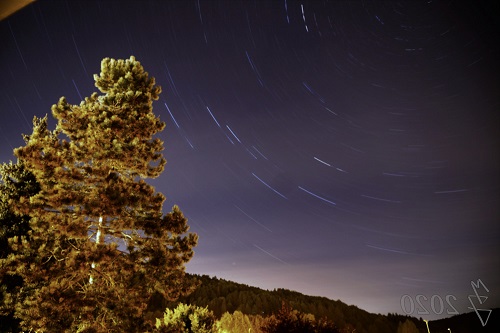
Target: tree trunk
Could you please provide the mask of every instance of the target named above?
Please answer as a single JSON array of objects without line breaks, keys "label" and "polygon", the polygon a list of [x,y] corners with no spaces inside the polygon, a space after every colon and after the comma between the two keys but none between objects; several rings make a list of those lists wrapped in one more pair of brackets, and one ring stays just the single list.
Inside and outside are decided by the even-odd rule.
[{"label": "tree trunk", "polygon": [[[102,221],[103,219],[101,215],[99,218],[99,222],[96,237],[96,244],[100,244],[102,235]],[[92,273],[89,278],[89,284],[92,284],[94,279]],[[91,265],[91,269],[95,269],[97,265],[96,264],[94,261]]]}]

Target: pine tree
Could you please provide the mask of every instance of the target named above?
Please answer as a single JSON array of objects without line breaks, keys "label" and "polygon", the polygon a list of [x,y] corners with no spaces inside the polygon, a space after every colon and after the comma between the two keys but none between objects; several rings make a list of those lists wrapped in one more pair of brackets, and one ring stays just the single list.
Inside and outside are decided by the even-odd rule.
[{"label": "pine tree", "polygon": [[14,163],[0,165],[0,332],[16,332],[21,331],[19,324],[19,320],[15,317],[15,307],[25,295],[22,291],[24,285],[22,277],[15,273],[17,263],[11,260],[14,253],[12,246],[21,240],[21,237],[27,237],[30,230],[29,223],[30,217],[26,215],[19,215],[14,213],[9,205],[9,200],[19,200],[20,196],[30,197],[39,192],[40,188],[33,174],[27,171],[23,165],[19,163],[15,164]]},{"label": "pine tree", "polygon": [[[36,289],[19,305],[16,313],[22,320],[23,327],[44,332],[137,332],[148,327],[143,318],[148,301],[155,292],[171,301],[193,290],[196,282],[185,278],[184,264],[192,258],[198,235],[188,232],[187,220],[176,205],[169,214],[163,215],[162,208],[165,198],[143,179],[160,176],[166,162],[162,155],[163,142],[152,137],[166,126],[152,111],[152,102],[158,99],[161,89],[136,60],[132,57],[126,60],[104,59],[101,64],[101,74],[94,76],[96,86],[102,94],[94,93],[78,105],[70,105],[63,96],[52,108],[52,113],[57,122],[56,130],[48,130],[47,117],[34,119],[33,134],[24,136],[26,145],[15,150],[15,155],[36,178],[40,185],[40,192],[32,197],[22,195],[17,202],[10,201],[17,213],[31,215],[29,243],[26,237],[16,248],[19,265],[17,272],[30,286],[45,281],[47,285]],[[35,257],[24,255],[27,249],[35,253]]]}]

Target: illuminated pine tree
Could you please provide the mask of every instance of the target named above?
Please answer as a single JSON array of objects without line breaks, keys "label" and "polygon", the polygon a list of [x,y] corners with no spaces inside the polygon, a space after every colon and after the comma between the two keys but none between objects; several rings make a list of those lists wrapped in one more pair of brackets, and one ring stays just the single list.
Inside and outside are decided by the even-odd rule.
[{"label": "illuminated pine tree", "polygon": [[29,263],[29,267],[20,267],[17,273],[30,283],[46,280],[47,285],[34,291],[18,308],[23,327],[41,331],[136,332],[147,327],[143,315],[152,294],[158,293],[169,300],[174,300],[193,289],[195,283],[185,277],[184,264],[191,259],[198,236],[188,232],[187,220],[176,205],[165,217],[161,211],[165,197],[143,180],[159,176],[166,164],[162,154],[163,142],[152,137],[166,126],[152,111],[152,104],[162,90],[137,61],[132,57],[126,60],[104,59],[101,64],[101,74],[93,76],[102,95],[95,93],[77,105],[70,105],[63,96],[51,109],[57,123],[55,131],[48,130],[47,117],[34,119],[33,134],[25,136],[26,145],[15,150],[16,155],[35,176],[40,184],[40,192],[32,197],[21,197],[18,202],[11,202],[18,213],[31,215],[31,242],[25,242],[17,249],[20,254],[25,247],[36,251],[36,258],[19,258],[20,262]]}]

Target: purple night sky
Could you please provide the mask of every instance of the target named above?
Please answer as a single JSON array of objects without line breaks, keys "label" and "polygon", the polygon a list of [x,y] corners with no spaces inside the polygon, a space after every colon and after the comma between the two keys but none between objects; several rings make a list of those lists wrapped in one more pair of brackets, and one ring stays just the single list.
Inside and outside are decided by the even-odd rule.
[{"label": "purple night sky", "polygon": [[[447,295],[458,312],[470,312],[471,281],[481,280],[489,289],[483,308],[500,307],[499,146],[500,75],[499,12],[485,2],[447,1],[187,1],[124,1],[38,0],[0,22],[0,163],[14,159],[12,149],[23,144],[21,133],[30,134],[32,116],[44,116],[62,95],[75,105],[95,91],[93,74],[99,73],[101,58],[127,58],[133,54],[164,89],[153,109],[168,125],[159,137],[165,141],[166,170],[151,183],[166,196],[165,212],[177,203],[200,238],[194,259],[188,264],[188,272],[210,275],[268,289],[281,287],[340,300],[375,313],[402,312],[401,299],[424,294],[429,314],[411,313],[427,320],[445,316],[454,309],[446,302]],[[445,300],[442,316],[431,312],[430,300],[434,294]]]}]

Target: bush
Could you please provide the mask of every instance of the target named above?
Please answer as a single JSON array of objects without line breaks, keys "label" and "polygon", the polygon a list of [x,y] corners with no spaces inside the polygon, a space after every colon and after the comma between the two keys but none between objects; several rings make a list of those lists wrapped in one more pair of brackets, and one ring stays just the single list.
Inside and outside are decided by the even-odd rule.
[{"label": "bush", "polygon": [[212,312],[206,308],[180,303],[174,310],[166,309],[163,319],[156,319],[156,332],[163,333],[211,333],[215,332],[214,324],[216,320]]}]

